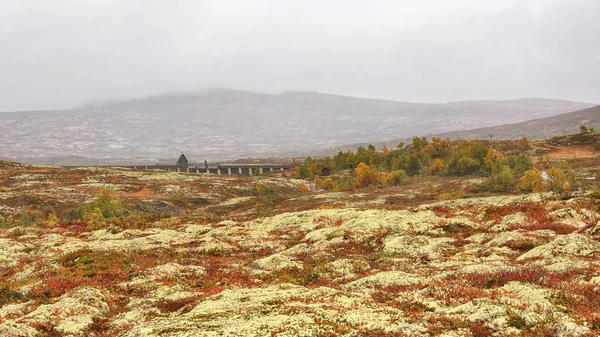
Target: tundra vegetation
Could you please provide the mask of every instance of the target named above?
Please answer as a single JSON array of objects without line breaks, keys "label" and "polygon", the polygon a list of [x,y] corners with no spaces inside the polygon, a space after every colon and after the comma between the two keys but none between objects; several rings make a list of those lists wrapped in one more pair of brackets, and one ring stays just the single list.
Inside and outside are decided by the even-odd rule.
[{"label": "tundra vegetation", "polygon": [[[0,336],[598,336],[600,332],[600,191],[598,184],[600,158],[595,155],[568,159],[556,157],[571,146],[529,141],[457,142],[435,139],[430,143],[420,137],[413,145],[392,150],[368,148],[319,159],[307,159],[296,171],[297,179],[275,173],[258,176],[223,176],[105,168],[61,168],[0,162]],[[322,166],[332,168],[332,176],[317,177]],[[322,190],[312,192],[309,186],[316,182]],[[594,143],[585,144],[593,154]]]}]

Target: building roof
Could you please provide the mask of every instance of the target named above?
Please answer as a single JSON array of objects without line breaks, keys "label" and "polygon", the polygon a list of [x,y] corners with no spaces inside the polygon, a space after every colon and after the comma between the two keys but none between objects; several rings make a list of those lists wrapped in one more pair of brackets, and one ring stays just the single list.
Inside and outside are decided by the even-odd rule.
[{"label": "building roof", "polygon": [[188,161],[184,154],[182,153],[177,161],[176,165],[179,166],[183,165],[187,165],[188,163]]}]

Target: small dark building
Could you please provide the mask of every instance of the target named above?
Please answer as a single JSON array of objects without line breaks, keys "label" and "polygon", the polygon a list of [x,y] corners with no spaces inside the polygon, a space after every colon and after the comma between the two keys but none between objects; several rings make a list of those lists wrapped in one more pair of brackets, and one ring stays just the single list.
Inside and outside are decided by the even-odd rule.
[{"label": "small dark building", "polygon": [[323,167],[321,170],[321,172],[323,176],[327,176],[330,175],[330,168],[328,167]]},{"label": "small dark building", "polygon": [[187,159],[183,153],[182,153],[177,161],[176,166],[182,171],[187,171],[189,166],[189,163]]}]

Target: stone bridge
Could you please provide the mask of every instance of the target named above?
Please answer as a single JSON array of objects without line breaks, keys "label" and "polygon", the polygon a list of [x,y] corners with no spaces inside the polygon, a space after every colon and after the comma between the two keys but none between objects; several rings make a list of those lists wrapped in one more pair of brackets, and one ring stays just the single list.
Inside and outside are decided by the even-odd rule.
[{"label": "stone bridge", "polygon": [[293,165],[270,164],[208,164],[190,164],[186,167],[182,165],[151,165],[117,166],[116,167],[128,168],[138,170],[163,170],[173,172],[193,173],[202,174],[233,175],[231,174],[242,175],[253,175],[288,170],[293,168]]}]

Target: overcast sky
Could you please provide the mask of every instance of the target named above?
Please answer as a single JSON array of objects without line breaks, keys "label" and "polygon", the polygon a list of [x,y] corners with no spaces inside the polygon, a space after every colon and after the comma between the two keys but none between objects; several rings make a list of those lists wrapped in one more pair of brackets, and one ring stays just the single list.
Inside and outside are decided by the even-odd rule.
[{"label": "overcast sky", "polygon": [[526,97],[561,98],[600,103],[600,0],[393,0],[389,1],[315,0],[230,1],[174,0],[0,0],[0,111],[13,110],[65,108],[96,100],[129,98],[169,92],[194,91],[209,88],[228,88],[262,92],[301,90],[419,102],[440,102],[474,99],[508,99]]}]

